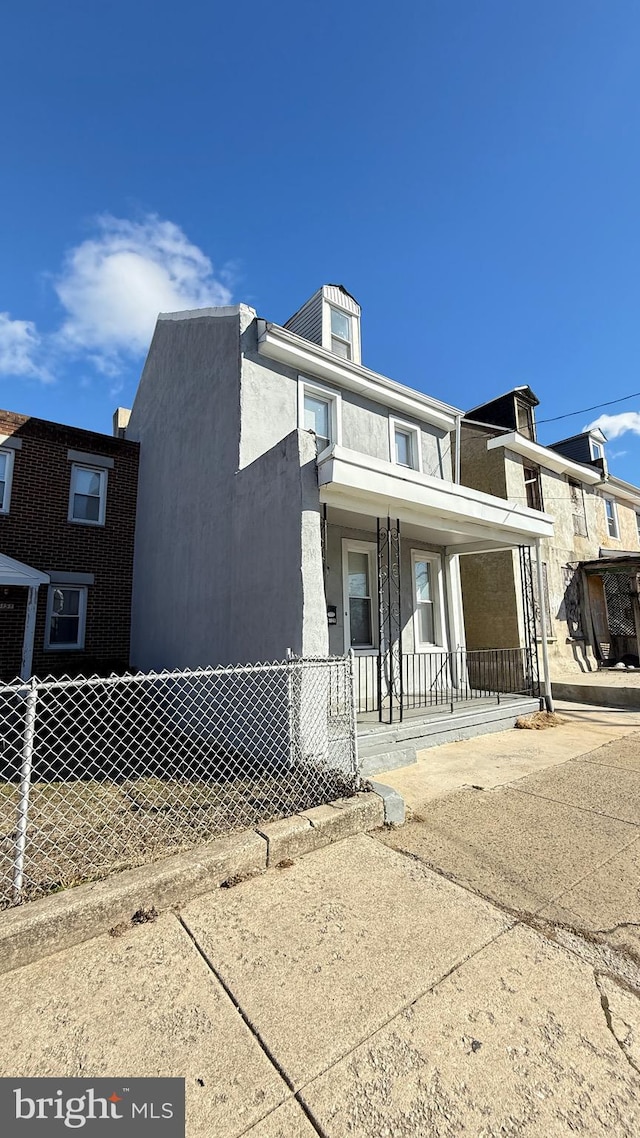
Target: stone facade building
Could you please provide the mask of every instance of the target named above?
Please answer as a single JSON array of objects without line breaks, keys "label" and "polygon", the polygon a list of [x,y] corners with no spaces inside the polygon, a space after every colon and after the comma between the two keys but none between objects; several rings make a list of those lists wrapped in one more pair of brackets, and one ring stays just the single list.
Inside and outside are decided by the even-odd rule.
[{"label": "stone facade building", "polygon": [[[615,560],[626,554],[640,555],[640,489],[612,476],[608,469],[605,438],[599,430],[586,431],[547,447],[538,444],[534,411],[539,402],[529,387],[520,387],[467,413],[461,427],[461,476],[463,483],[513,502],[540,509],[554,519],[553,536],[542,539],[543,585],[547,647],[553,674],[595,668],[600,663],[613,663],[621,656],[638,654],[628,613],[626,625],[633,643],[616,643],[616,623],[608,641],[594,607],[607,612],[606,590],[609,594],[609,609],[615,608],[616,583],[609,580]],[[521,566],[511,550],[472,556],[461,565],[467,643],[471,647],[481,644],[499,648],[524,639],[524,619]],[[540,595],[536,586],[537,633],[540,640]],[[589,577],[606,575],[602,582],[587,579],[585,564],[590,563]],[[601,563],[601,574],[592,566]]]}]

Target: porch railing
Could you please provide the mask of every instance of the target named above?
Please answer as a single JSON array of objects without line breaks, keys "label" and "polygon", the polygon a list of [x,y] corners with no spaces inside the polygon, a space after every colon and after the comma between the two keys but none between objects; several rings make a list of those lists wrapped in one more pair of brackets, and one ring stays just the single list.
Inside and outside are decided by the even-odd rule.
[{"label": "porch railing", "polygon": [[[468,650],[461,649],[451,652],[403,653],[401,658],[402,690],[400,706],[394,709],[394,719],[403,713],[423,709],[455,710],[457,705],[474,700],[490,700],[499,703],[502,697],[517,695],[538,697],[539,693],[537,679],[531,675],[525,648],[508,649]],[[381,662],[376,654],[355,656],[356,702],[358,714],[377,713],[382,719],[390,704],[387,659],[383,653]]]}]

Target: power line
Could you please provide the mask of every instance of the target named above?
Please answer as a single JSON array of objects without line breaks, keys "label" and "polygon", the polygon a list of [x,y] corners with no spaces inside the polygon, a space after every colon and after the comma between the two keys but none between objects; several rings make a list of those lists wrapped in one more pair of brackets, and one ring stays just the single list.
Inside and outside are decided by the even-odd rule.
[{"label": "power line", "polygon": [[545,419],[535,419],[538,424],[553,422],[575,416],[584,414],[588,412],[629,400],[630,399],[640,397],[640,391],[620,398],[605,402],[572,412]]}]

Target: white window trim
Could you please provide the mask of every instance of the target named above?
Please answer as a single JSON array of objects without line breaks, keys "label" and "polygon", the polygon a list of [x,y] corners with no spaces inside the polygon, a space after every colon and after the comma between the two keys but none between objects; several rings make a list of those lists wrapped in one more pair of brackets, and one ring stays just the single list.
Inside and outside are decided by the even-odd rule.
[{"label": "white window trim", "polygon": [[[448,651],[448,645],[446,627],[446,616],[444,598],[444,577],[442,559],[441,555],[422,549],[411,549],[411,581],[413,609],[414,651],[418,653],[435,653]],[[432,567],[432,583],[434,595],[434,634],[437,638],[434,644],[422,642],[419,635],[418,602],[417,596],[415,566],[417,561],[427,561]]]},{"label": "white window trim", "polygon": [[10,505],[12,485],[14,460],[14,450],[9,448],[0,447],[0,454],[7,457],[5,484],[5,493],[3,502],[0,511],[0,515],[5,515],[10,513]]},{"label": "white window trim", "polygon": [[343,613],[344,637],[345,653],[351,651],[348,579],[348,552],[361,552],[369,554],[369,567],[371,598],[371,613],[373,642],[370,646],[354,647],[353,652],[358,655],[375,655],[378,651],[378,613],[377,582],[377,547],[375,542],[369,542],[347,539],[342,539]]},{"label": "white window trim", "polygon": [[342,445],[342,402],[340,392],[323,384],[299,374],[298,379],[298,427],[304,431],[304,401],[306,393],[328,401],[329,405],[331,437],[329,447],[319,453],[324,454],[334,445]]},{"label": "white window trim", "polygon": [[[44,650],[54,652],[83,651],[85,646],[86,615],[88,586],[66,584],[53,584],[48,586]],[[80,592],[79,607],[78,643],[69,645],[63,644],[50,644],[50,633],[51,619],[53,615],[53,599],[55,590],[60,588],[69,589],[76,589]]]},{"label": "white window trim", "polygon": [[602,443],[592,439],[590,439],[591,454],[592,460],[604,459],[604,446]]},{"label": "white window trim", "polygon": [[[619,540],[620,536],[620,531],[618,514],[616,501],[612,498],[604,495],[605,509],[605,520],[607,528],[607,536],[613,540]],[[607,503],[610,503],[612,508],[612,519],[614,524],[615,532],[611,533],[609,529],[609,519],[607,511]]]},{"label": "white window trim", "polygon": [[[71,469],[68,514],[68,521],[74,524],[90,526],[104,526],[105,522],[108,473],[107,469],[86,464],[74,463]],[[73,512],[75,485],[75,474],[76,470],[88,470],[100,477],[99,517],[96,521],[74,517]]]},{"label": "white window trim", "polygon": [[[421,431],[419,427],[411,423],[391,415],[389,418],[389,434],[390,456],[392,464],[397,466],[401,469],[411,469],[421,473],[423,469],[422,458],[422,446]],[[396,462],[395,432],[396,428],[412,436],[412,447],[416,464],[411,467],[407,467],[402,464]]]},{"label": "white window trim", "polygon": [[[322,345],[326,350],[331,351],[331,312],[332,308],[350,318],[352,335],[351,344],[351,359],[343,362],[361,365],[361,341],[360,316],[348,308],[333,300],[323,297],[322,322]],[[336,355],[336,359],[342,359]]]}]

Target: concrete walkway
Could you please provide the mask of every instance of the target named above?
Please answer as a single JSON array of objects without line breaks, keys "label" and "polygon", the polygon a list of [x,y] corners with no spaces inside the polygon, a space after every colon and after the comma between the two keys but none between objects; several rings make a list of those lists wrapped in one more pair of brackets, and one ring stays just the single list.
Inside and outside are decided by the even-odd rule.
[{"label": "concrete walkway", "polygon": [[[487,791],[461,789],[434,796],[425,766],[426,790],[414,789],[414,820],[403,828],[352,837],[228,889],[216,891],[117,937],[101,937],[5,975],[0,1013],[0,1073],[15,1075],[185,1075],[189,1138],[354,1138],[552,1137],[577,1134],[636,1138],[640,1130],[640,981],[635,923],[640,923],[640,724],[596,722],[576,710],[572,725],[540,733],[510,732],[515,764],[535,763],[535,773],[511,781],[472,750],[482,739],[454,745],[468,750],[467,786],[482,768],[504,784]],[[427,752],[433,765],[448,746]],[[509,752],[500,749],[495,764],[507,764]]]}]

